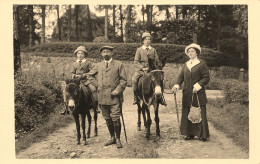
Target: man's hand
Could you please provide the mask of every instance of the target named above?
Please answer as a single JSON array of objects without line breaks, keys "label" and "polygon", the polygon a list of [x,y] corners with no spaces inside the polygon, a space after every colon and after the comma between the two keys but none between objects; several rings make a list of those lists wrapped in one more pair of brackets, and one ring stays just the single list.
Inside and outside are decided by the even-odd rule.
[{"label": "man's hand", "polygon": [[119,94],[118,91],[114,90],[111,94],[111,95],[115,96]]},{"label": "man's hand", "polygon": [[178,89],[179,88],[174,87],[170,90],[174,93],[176,93]]}]

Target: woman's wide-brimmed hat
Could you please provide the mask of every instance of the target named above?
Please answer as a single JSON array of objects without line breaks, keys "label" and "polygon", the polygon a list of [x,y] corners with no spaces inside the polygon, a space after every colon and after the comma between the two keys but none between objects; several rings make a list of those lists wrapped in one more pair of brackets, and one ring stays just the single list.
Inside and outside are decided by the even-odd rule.
[{"label": "woman's wide-brimmed hat", "polygon": [[113,51],[114,47],[110,46],[104,46],[100,48],[100,52],[101,52],[105,49],[107,49]]},{"label": "woman's wide-brimmed hat", "polygon": [[89,55],[88,54],[88,52],[84,46],[81,46],[77,47],[78,48],[74,51],[74,55],[76,55],[78,51],[81,51],[85,53],[85,56]]},{"label": "woman's wide-brimmed hat", "polygon": [[193,43],[189,45],[185,48],[185,54],[188,55],[188,49],[193,48],[195,48],[199,50],[201,54],[201,47],[197,44]]}]

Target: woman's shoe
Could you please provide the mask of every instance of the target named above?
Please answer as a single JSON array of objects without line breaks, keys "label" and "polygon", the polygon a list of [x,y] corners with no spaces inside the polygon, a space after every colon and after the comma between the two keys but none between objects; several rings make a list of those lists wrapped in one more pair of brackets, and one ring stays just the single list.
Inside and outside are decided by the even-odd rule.
[{"label": "woman's shoe", "polygon": [[194,138],[194,136],[190,135],[192,136],[188,136],[184,139],[187,140],[193,140]]},{"label": "woman's shoe", "polygon": [[207,141],[207,138],[202,138],[202,141],[205,142]]}]

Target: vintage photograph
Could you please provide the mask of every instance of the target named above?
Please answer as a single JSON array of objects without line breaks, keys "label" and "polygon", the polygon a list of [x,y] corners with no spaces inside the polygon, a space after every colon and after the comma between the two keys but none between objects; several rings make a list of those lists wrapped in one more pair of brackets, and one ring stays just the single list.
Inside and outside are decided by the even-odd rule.
[{"label": "vintage photograph", "polygon": [[248,4],[215,5],[211,4],[173,4],[113,4],[109,5],[93,4],[12,4],[13,24],[14,114],[15,130],[15,159],[21,159],[249,159],[249,81]]}]

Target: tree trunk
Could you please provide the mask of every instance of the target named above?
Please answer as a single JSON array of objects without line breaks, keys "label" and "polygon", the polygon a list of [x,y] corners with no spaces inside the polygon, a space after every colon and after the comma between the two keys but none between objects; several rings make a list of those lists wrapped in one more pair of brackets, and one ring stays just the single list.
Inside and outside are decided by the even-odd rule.
[{"label": "tree trunk", "polygon": [[120,15],[120,23],[121,21],[120,25],[121,24],[120,28],[121,34],[121,40],[123,43],[123,37],[124,39],[123,32],[123,20],[122,9],[122,5],[119,5]]},{"label": "tree trunk", "polygon": [[87,34],[86,40],[89,42],[92,42],[93,41],[92,28],[92,22],[91,18],[90,13],[89,5],[86,6],[87,10],[87,30],[86,34]]},{"label": "tree trunk", "polygon": [[126,43],[130,42],[129,38],[130,32],[131,20],[131,16],[132,6],[131,5],[127,5],[127,19],[126,17],[127,21],[126,19],[125,30],[125,41]]},{"label": "tree trunk", "polygon": [[200,24],[201,11],[201,6],[198,6],[198,21]]},{"label": "tree trunk", "polygon": [[170,14],[168,6],[166,6],[166,16],[168,20],[170,18]]},{"label": "tree trunk", "polygon": [[105,10],[105,39],[109,40],[108,39],[108,8],[106,5]]},{"label": "tree trunk", "polygon": [[182,9],[183,20],[184,19],[187,17],[187,10],[185,4]]},{"label": "tree trunk", "polygon": [[220,46],[219,43],[220,37],[221,23],[221,14],[218,8],[218,6],[216,6],[217,21],[217,36],[216,43],[218,52],[220,50]]},{"label": "tree trunk", "polygon": [[46,39],[45,41],[45,13],[46,5],[43,5],[41,6],[42,10],[42,30],[41,39],[41,43],[45,43]]},{"label": "tree trunk", "polygon": [[115,16],[116,10],[116,5],[113,5],[113,41],[115,41],[116,35],[115,35],[116,21],[116,14]]},{"label": "tree trunk", "polygon": [[67,41],[70,42],[71,40],[71,5],[69,5],[68,14],[68,30]]},{"label": "tree trunk", "polygon": [[150,24],[152,24],[153,12],[153,5],[150,5],[150,21],[149,19]]},{"label": "tree trunk", "polygon": [[59,5],[56,6],[57,12],[57,16],[58,30],[58,37],[61,42],[61,24],[59,14]]},{"label": "tree trunk", "polygon": [[179,9],[178,5],[175,6],[176,10],[176,19],[179,19],[179,14],[178,9]]},{"label": "tree trunk", "polygon": [[34,45],[33,40],[33,31],[34,33],[33,28],[33,14],[34,16],[33,11],[33,5],[28,5],[29,19],[29,47],[32,47]]},{"label": "tree trunk", "polygon": [[78,17],[79,9],[79,5],[75,5],[75,12],[74,10],[75,14],[74,12],[75,18],[75,24],[76,28],[75,26],[76,41],[79,41],[79,37],[78,33],[79,35],[78,30]]},{"label": "tree trunk", "polygon": [[143,27],[145,24],[145,9],[143,4],[142,7],[142,11],[143,23]]},{"label": "tree trunk", "polygon": [[146,5],[146,9],[147,19],[147,24],[151,23],[149,22],[150,20],[150,11],[149,13],[150,9],[150,5]]},{"label": "tree trunk", "polygon": [[14,52],[14,74],[17,75],[20,71],[21,65],[20,48],[19,37],[18,20],[18,5],[14,5],[13,8],[13,23],[14,23],[13,27],[13,31],[14,45],[13,44]]}]

